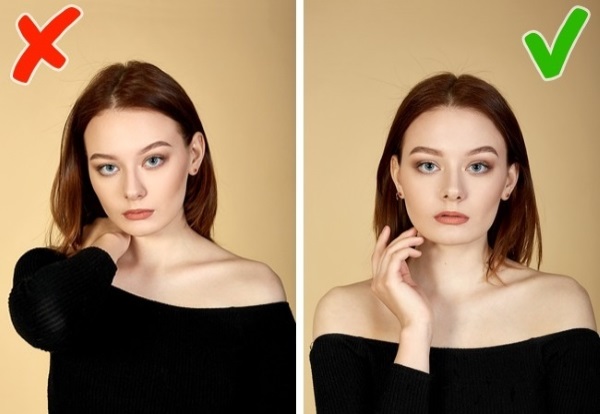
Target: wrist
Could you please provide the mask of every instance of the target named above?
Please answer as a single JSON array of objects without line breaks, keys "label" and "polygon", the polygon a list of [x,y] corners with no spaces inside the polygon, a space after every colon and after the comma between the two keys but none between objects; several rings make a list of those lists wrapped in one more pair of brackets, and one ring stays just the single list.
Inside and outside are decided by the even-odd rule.
[{"label": "wrist", "polygon": [[425,345],[430,346],[432,341],[433,331],[431,324],[427,323],[420,324],[412,324],[407,326],[403,326],[400,333],[400,341],[412,343],[427,344]]},{"label": "wrist", "polygon": [[428,373],[429,371],[429,357],[432,338],[432,330],[429,325],[425,324],[417,326],[413,325],[403,328],[400,334],[399,348],[395,359],[395,363]]}]

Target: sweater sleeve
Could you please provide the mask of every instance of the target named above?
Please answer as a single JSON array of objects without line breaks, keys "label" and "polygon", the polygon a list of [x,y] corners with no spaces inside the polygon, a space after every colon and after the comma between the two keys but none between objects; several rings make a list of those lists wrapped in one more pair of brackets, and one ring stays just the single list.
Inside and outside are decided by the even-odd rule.
[{"label": "sweater sleeve", "polygon": [[[393,357],[385,367],[378,367],[366,351],[356,339],[343,335],[331,334],[318,337],[313,344],[310,355],[316,406],[318,414],[339,414],[406,413],[425,414],[429,409],[429,390],[430,376],[426,373],[393,363]],[[387,371],[381,379],[377,373]]]},{"label": "sweater sleeve", "polygon": [[37,348],[49,351],[60,351],[69,347],[82,326],[98,311],[101,299],[110,286],[117,269],[109,254],[99,248],[91,247],[82,250],[69,258],[51,249],[45,248],[37,248],[29,251],[20,258],[15,267],[12,289],[9,298],[9,307],[11,319],[16,330],[28,343]]},{"label": "sweater sleeve", "polygon": [[600,338],[596,332],[588,329],[576,329],[568,332],[568,335],[557,335],[547,342],[542,349],[546,369],[545,374],[546,391],[549,413],[600,413]]},{"label": "sweater sleeve", "polygon": [[296,376],[295,351],[296,347],[295,334],[295,323],[289,304],[282,302],[265,306],[266,312],[261,311],[256,316],[253,332],[249,334],[252,339],[248,348],[247,371],[248,377],[246,382],[248,403],[246,411],[269,414],[282,413],[294,413],[296,409]]}]

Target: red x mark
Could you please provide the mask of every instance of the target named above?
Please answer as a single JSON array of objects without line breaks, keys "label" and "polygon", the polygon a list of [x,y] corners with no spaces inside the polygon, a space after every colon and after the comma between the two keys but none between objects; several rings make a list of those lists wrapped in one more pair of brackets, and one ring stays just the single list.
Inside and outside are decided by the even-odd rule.
[{"label": "red x mark", "polygon": [[73,24],[82,16],[83,12],[79,7],[71,5],[65,7],[55,15],[51,17],[41,31],[30,15],[26,13],[22,14],[17,21],[17,30],[24,41],[28,44],[17,58],[14,65],[11,73],[11,77],[14,81],[19,83],[28,84],[31,78],[42,60],[57,70],[62,69],[68,59],[59,48],[57,48],[54,44],[68,29]]}]

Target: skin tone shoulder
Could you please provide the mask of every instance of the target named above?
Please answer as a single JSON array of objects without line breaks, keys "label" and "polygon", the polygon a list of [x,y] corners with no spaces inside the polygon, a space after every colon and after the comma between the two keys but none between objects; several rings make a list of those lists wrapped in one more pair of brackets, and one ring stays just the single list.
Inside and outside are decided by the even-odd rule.
[{"label": "skin tone shoulder", "polygon": [[159,112],[141,109],[109,109],[100,113],[89,122],[84,135],[89,175],[94,190],[108,218],[98,219],[84,232],[84,247],[97,246],[108,252],[118,267],[113,283],[116,287],[142,297],[178,306],[197,308],[209,308],[253,305],[285,301],[285,294],[279,278],[269,267],[264,264],[239,257],[197,234],[186,222],[183,207],[188,174],[196,174],[204,156],[204,136],[197,132],[188,146],[184,143],[178,123]]},{"label": "skin tone shoulder", "polygon": [[474,348],[508,344],[574,328],[596,329],[591,303],[585,290],[571,277],[544,273],[507,260],[502,264],[495,277],[486,280],[486,259],[490,252],[487,240],[487,232],[494,221],[499,204],[508,198],[516,185],[519,173],[517,166],[507,164],[507,149],[501,134],[487,117],[474,110],[450,107],[439,107],[421,114],[407,129],[400,159],[392,157],[390,173],[414,226],[392,241],[388,240],[390,232],[387,226],[378,238],[372,258],[373,277],[365,281],[333,289],[321,299],[317,309],[314,326],[314,337],[329,333],[339,333],[401,343],[395,362],[428,372],[429,347]]}]

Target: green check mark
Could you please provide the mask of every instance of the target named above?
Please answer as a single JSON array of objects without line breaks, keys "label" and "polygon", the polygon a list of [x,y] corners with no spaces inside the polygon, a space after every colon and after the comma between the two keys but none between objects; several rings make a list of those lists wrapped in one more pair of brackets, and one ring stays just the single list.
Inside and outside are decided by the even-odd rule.
[{"label": "green check mark", "polygon": [[582,6],[575,6],[570,11],[556,34],[551,46],[549,47],[544,37],[537,30],[532,30],[524,34],[522,38],[523,43],[538,71],[544,80],[548,81],[559,78],[562,74],[571,53],[577,41],[588,21],[590,16],[590,11]]}]

